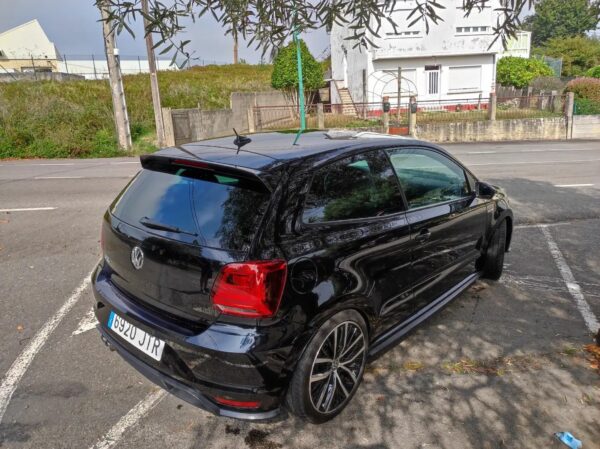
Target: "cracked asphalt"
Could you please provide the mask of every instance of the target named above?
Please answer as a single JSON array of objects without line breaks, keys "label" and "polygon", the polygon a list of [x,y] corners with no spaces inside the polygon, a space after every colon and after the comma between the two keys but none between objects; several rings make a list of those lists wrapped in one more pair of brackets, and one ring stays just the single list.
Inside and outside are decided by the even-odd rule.
[{"label": "cracked asphalt", "polygon": [[[448,149],[482,178],[504,187],[510,195],[516,220],[512,249],[505,259],[505,274],[500,282],[478,282],[444,310],[367,368],[364,381],[350,405],[337,419],[320,426],[308,425],[288,415],[272,423],[250,423],[215,417],[158,390],[101,343],[97,333],[85,320],[93,302],[89,287],[82,283],[100,257],[98,240],[101,216],[109,203],[140,167],[136,159],[0,161],[0,378],[0,417],[0,448],[238,448],[261,449],[290,448],[478,448],[561,448],[551,437],[555,431],[569,431],[582,441],[585,449],[600,449],[600,373],[591,368],[584,346],[593,342],[570,285],[540,225],[547,228],[593,317],[600,318],[600,142],[572,141],[449,145]],[[48,332],[48,320],[60,312],[60,321]],[[31,358],[26,357],[33,343],[42,342]]]}]

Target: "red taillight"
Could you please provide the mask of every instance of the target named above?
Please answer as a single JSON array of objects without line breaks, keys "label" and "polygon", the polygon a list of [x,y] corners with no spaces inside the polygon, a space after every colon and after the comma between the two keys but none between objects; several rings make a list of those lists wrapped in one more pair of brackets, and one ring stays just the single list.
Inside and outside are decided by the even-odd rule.
[{"label": "red taillight", "polygon": [[215,401],[220,404],[232,407],[241,408],[258,408],[261,402],[257,401],[240,401],[218,396],[214,397]]},{"label": "red taillight", "polygon": [[224,314],[248,317],[271,317],[277,312],[282,296],[287,274],[287,263],[282,260],[270,260],[268,261],[253,261],[241,263],[233,263],[223,266],[214,284],[212,291],[212,305]]},{"label": "red taillight", "polygon": [[173,164],[196,168],[209,169],[210,165],[206,163],[201,161],[197,161],[182,159],[175,159],[170,162]]}]

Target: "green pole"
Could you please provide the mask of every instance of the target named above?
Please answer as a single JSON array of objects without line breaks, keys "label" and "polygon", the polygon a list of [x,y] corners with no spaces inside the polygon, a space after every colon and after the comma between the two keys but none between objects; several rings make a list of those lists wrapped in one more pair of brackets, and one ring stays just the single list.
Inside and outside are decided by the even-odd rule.
[{"label": "green pole", "polygon": [[293,36],[294,40],[296,44],[297,56],[298,84],[298,91],[300,115],[300,128],[298,132],[294,141],[294,145],[296,145],[299,138],[302,133],[306,128],[305,107],[305,102],[303,84],[303,78],[300,40],[298,34],[299,34],[296,27]]}]

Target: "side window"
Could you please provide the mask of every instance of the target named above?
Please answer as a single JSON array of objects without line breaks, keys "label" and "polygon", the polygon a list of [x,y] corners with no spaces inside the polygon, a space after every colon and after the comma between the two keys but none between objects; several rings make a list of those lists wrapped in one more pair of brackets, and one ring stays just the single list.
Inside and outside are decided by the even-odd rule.
[{"label": "side window", "polygon": [[394,169],[397,175],[408,202],[409,209],[425,206],[461,198],[469,195],[470,190],[465,176],[465,172],[461,167],[451,160],[438,152],[419,148],[415,149],[397,149],[387,150]]},{"label": "side window", "polygon": [[391,214],[403,210],[403,204],[401,194],[393,170],[384,154],[380,150],[357,155],[337,161],[319,169],[315,172],[311,186],[306,199],[303,214],[303,222],[308,223],[315,223],[351,219],[373,217]]}]

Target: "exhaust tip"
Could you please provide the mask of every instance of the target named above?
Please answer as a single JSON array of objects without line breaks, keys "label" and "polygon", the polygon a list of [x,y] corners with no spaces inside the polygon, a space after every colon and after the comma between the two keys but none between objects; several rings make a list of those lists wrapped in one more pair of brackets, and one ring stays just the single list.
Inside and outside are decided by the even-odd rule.
[{"label": "exhaust tip", "polygon": [[101,334],[100,337],[102,341],[105,345],[111,352],[114,351],[115,351],[115,349],[108,340],[107,340],[105,336]]}]

